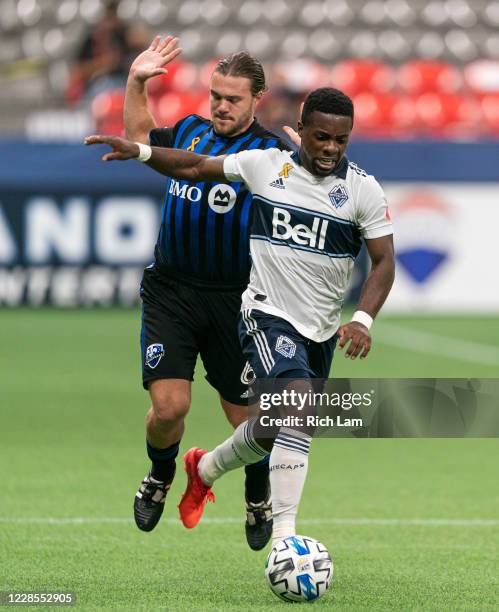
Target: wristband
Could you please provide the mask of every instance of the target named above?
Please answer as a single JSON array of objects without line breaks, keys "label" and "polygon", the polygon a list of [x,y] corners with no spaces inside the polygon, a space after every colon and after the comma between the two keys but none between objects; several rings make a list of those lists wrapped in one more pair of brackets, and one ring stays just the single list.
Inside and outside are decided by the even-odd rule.
[{"label": "wristband", "polygon": [[362,324],[369,330],[371,327],[373,322],[373,318],[367,313],[359,310],[354,313],[352,317],[351,322],[358,322]]},{"label": "wristband", "polygon": [[134,144],[137,144],[139,148],[139,154],[137,158],[136,158],[138,161],[145,162],[149,160],[152,154],[152,148],[148,145],[141,143],[137,142]]}]

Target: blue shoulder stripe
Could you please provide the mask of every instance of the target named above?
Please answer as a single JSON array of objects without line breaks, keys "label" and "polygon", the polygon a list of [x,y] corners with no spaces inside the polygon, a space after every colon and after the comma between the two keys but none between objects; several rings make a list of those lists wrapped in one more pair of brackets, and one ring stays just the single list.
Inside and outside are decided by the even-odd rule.
[{"label": "blue shoulder stripe", "polygon": [[183,120],[183,122],[177,132],[174,143],[174,148],[179,148],[179,143],[186,129],[196,120],[196,116],[192,115],[190,115]]},{"label": "blue shoulder stripe", "polygon": [[265,143],[265,149],[276,148],[277,148],[278,140],[276,139],[268,139]]},{"label": "blue shoulder stripe", "polygon": [[[205,268],[210,276],[213,274],[215,269],[215,234],[216,214],[212,208],[208,206],[206,214],[205,245],[204,262]],[[217,142],[211,150],[210,155],[216,156],[220,152],[224,145],[224,142]]]}]

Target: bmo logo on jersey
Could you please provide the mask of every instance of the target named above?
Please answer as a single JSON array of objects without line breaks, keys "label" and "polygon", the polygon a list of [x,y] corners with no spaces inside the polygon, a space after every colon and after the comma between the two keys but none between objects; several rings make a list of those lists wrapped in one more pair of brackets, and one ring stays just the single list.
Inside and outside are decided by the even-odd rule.
[{"label": "bmo logo on jersey", "polygon": [[208,195],[208,203],[211,209],[218,214],[224,214],[230,211],[234,206],[237,196],[237,195],[234,189],[231,185],[223,184],[215,184],[211,189]]},{"label": "bmo logo on jersey", "polygon": [[322,250],[324,249],[329,221],[325,219],[311,215],[306,215],[302,214],[296,215],[302,218],[306,216],[311,219],[311,225],[297,222],[293,222],[292,215],[288,210],[275,207],[273,211],[272,226],[272,237],[282,240],[291,240],[299,245],[306,246]]},{"label": "bmo logo on jersey", "polygon": [[[224,214],[228,212],[233,208],[236,201],[237,195],[233,187],[226,184],[215,184],[210,190],[208,194],[208,204],[213,211],[219,214]],[[202,189],[194,185],[190,185],[182,181],[171,179],[169,193],[182,199],[186,199],[192,202],[198,202],[201,200],[203,193]]]},{"label": "bmo logo on jersey", "polygon": [[183,182],[180,182],[174,179],[171,179],[169,190],[169,193],[182,199],[187,199],[193,202],[197,202],[201,199],[202,195],[202,191],[199,187],[193,186]]}]

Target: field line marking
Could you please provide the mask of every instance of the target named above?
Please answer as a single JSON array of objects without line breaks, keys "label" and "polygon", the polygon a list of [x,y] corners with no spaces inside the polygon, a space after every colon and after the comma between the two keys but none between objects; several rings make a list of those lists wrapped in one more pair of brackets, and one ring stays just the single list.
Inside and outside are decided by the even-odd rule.
[{"label": "field line marking", "polygon": [[499,365],[499,349],[493,346],[465,340],[458,339],[430,332],[414,330],[401,325],[380,322],[377,327],[380,333],[376,337],[378,343],[404,348],[427,354],[436,354],[460,361],[489,365]]},{"label": "field line marking", "polygon": [[[358,526],[363,525],[394,526],[448,526],[491,527],[499,526],[499,519],[440,519],[436,518],[416,519],[409,519],[395,518],[391,519],[375,518],[305,518],[298,521],[299,525],[351,525]],[[92,524],[133,524],[133,519],[122,517],[62,517],[58,518],[50,517],[0,517],[0,523],[5,524],[36,525],[69,525]],[[239,524],[243,519],[239,517],[206,517],[202,519],[202,523],[208,525]],[[180,520],[175,518],[164,518],[161,522],[181,526]]]}]

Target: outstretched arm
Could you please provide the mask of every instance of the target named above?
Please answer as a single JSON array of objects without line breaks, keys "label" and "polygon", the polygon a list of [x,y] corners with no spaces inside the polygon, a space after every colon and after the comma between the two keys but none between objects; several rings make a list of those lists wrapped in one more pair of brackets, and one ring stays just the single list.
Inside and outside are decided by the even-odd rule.
[{"label": "outstretched arm", "polygon": [[[171,177],[195,182],[204,181],[226,180],[223,168],[223,162],[226,156],[211,157],[177,149],[141,146],[152,154],[144,163],[160,173]],[[139,144],[118,137],[95,135],[85,138],[85,145],[104,144],[109,145],[113,150],[102,157],[103,161],[138,159],[141,151]]]},{"label": "outstretched arm", "polygon": [[127,138],[146,144],[149,142],[149,131],[156,127],[156,123],[148,108],[146,84],[148,79],[168,72],[165,66],[175,59],[182,51],[177,46],[179,39],[169,36],[162,40],[160,36],[156,36],[149,47],[136,58],[131,66],[127,81],[125,96],[124,117],[125,131]]},{"label": "outstretched arm", "polygon": [[[393,241],[393,236],[389,235],[374,239],[366,239],[365,243],[372,263],[371,270],[363,287],[357,309],[368,314],[373,320],[384,303],[393,284],[395,272],[395,265]],[[368,327],[358,321],[352,321],[338,329],[339,340],[339,348],[342,349],[350,340],[350,344],[344,356],[354,359],[360,355],[361,359],[365,358],[369,352],[371,345],[371,339]]]}]

